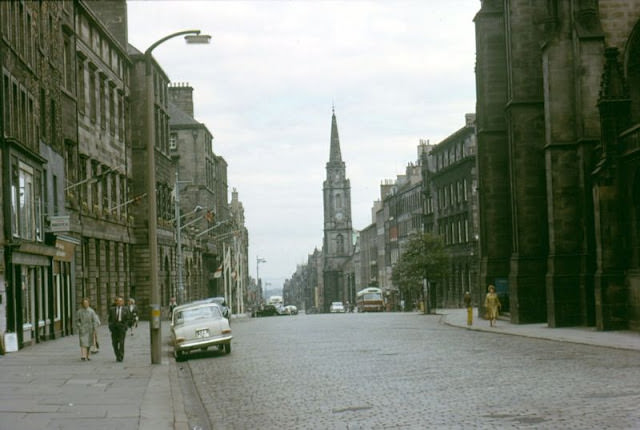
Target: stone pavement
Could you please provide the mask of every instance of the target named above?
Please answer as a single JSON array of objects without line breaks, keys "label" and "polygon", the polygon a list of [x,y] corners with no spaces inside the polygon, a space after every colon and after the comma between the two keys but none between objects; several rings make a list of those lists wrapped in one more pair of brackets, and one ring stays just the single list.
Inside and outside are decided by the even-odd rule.
[{"label": "stone pavement", "polygon": [[[134,336],[127,336],[124,362],[117,363],[112,350],[108,328],[104,325],[99,328],[101,351],[88,362],[81,362],[77,336],[68,336],[34,345],[0,357],[0,430],[87,429],[122,430],[136,429],[151,430],[187,430],[189,427],[178,377],[178,369],[172,356],[168,322],[163,322],[163,351],[161,364],[150,365],[149,323],[141,322]],[[491,328],[486,320],[476,318],[478,309],[474,309],[474,325],[466,326],[466,309],[438,309],[442,323],[471,330],[478,330],[506,335],[514,335],[622,349],[640,350],[640,333],[628,331],[600,332],[592,328],[548,328],[546,324],[515,325],[505,320],[498,320],[497,327]]]},{"label": "stone pavement", "polygon": [[100,352],[91,356],[91,361],[86,362],[80,361],[80,352],[77,335],[68,336],[40,343],[0,357],[0,430],[83,429],[143,430],[188,429],[188,423],[169,339],[169,323],[164,321],[162,326],[163,350],[161,364],[151,365],[149,324],[141,321],[133,336],[127,335],[124,361],[120,363],[115,360],[108,328],[105,324],[99,328]]},{"label": "stone pavement", "polygon": [[473,330],[551,340],[612,348],[634,350],[640,351],[640,333],[631,331],[599,331],[592,327],[549,328],[546,323],[534,324],[512,324],[507,320],[501,317],[497,322],[496,327],[490,327],[488,321],[478,317],[478,309],[474,307],[473,314],[473,326],[467,326],[467,316],[466,309],[437,309],[437,313],[442,315],[441,322],[449,325]]}]

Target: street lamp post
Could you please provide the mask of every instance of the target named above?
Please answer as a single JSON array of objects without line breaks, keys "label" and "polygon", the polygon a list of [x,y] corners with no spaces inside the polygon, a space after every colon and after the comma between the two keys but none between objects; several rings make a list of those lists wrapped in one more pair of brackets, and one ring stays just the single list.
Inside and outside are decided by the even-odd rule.
[{"label": "street lamp post", "polygon": [[[259,271],[259,264],[267,262],[267,260],[258,256],[256,256],[256,281],[257,285],[260,289],[261,296],[262,296],[262,290],[260,282]],[[264,297],[260,297],[262,298],[260,299],[264,299]]]},{"label": "street lamp post", "polygon": [[148,219],[148,238],[150,274],[149,278],[151,319],[150,330],[151,360],[152,364],[160,364],[162,352],[160,314],[160,286],[158,282],[157,218],[157,208],[155,180],[155,137],[154,102],[155,98],[153,80],[153,61],[152,52],[157,46],[174,37],[185,35],[188,43],[208,43],[210,37],[200,35],[200,30],[186,30],[167,35],[154,43],[144,52],[145,70],[145,108],[147,164],[147,173]]}]

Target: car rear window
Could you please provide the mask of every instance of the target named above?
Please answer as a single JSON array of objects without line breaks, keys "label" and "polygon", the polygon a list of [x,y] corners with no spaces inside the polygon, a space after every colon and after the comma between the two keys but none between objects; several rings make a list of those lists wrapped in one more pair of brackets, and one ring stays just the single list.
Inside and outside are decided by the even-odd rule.
[{"label": "car rear window", "polygon": [[220,311],[217,306],[208,306],[206,307],[189,308],[178,312],[176,319],[178,323],[184,323],[200,319],[210,318],[221,317]]}]

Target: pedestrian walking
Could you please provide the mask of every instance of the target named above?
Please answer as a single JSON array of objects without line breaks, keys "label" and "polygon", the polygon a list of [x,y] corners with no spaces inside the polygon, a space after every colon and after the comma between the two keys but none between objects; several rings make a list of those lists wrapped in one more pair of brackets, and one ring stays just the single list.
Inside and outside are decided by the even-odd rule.
[{"label": "pedestrian walking", "polygon": [[135,303],[135,299],[131,298],[129,298],[128,303],[129,301],[128,306],[131,318],[130,321],[130,333],[132,337],[134,334],[134,328],[137,328],[139,319],[137,311],[137,307]]},{"label": "pedestrian walking", "polygon": [[97,327],[101,324],[98,316],[90,306],[90,302],[88,298],[84,298],[81,303],[82,305],[76,314],[76,326],[78,330],[80,348],[81,350],[81,361],[90,361],[90,354],[89,349],[93,343]]},{"label": "pedestrian walking", "polygon": [[490,322],[490,326],[493,327],[495,326],[501,305],[494,286],[489,284],[488,288],[488,292],[485,299],[485,306],[487,314],[487,318]]},{"label": "pedestrian walking", "polygon": [[464,303],[467,310],[467,326],[471,326],[473,322],[473,316],[472,299],[471,295],[469,291],[466,291],[464,295]]},{"label": "pedestrian walking", "polygon": [[115,306],[112,307],[109,312],[109,327],[111,334],[113,350],[116,356],[116,359],[119,363],[123,361],[125,349],[125,341],[126,333],[130,323],[131,315],[127,306],[124,306],[124,299],[121,297],[117,297]]},{"label": "pedestrian walking", "polygon": [[170,299],[169,306],[169,318],[172,319],[173,310],[174,310],[177,305],[176,299],[175,297],[171,297]]},{"label": "pedestrian walking", "polygon": [[93,336],[93,340],[92,345],[90,349],[90,353],[92,354],[96,354],[99,353],[100,349],[100,346],[98,338],[98,331],[96,330],[94,330]]}]

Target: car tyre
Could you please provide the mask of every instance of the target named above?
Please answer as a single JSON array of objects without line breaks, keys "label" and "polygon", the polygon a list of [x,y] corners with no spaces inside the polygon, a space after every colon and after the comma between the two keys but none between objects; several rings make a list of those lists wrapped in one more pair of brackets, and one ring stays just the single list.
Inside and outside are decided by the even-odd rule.
[{"label": "car tyre", "polygon": [[184,361],[185,357],[185,356],[184,352],[176,350],[174,350],[174,356],[176,361],[179,362]]},{"label": "car tyre", "polygon": [[224,343],[224,350],[226,354],[230,354],[231,352],[231,345],[230,343],[226,343],[225,345]]}]

